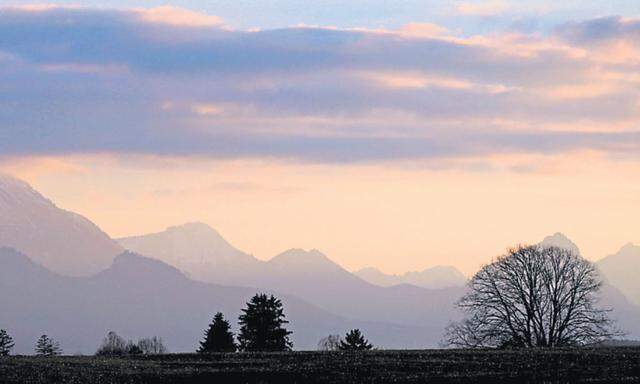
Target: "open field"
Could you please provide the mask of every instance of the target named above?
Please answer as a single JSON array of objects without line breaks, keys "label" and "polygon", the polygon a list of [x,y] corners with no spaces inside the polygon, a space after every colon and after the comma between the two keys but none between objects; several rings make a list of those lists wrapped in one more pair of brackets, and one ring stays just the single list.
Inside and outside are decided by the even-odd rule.
[{"label": "open field", "polygon": [[602,348],[600,349],[538,351],[472,351],[450,350],[400,351],[375,351],[359,353],[294,352],[290,353],[222,354],[204,356],[185,354],[123,358],[69,357],[40,358],[36,357],[12,357],[0,359],[0,382],[5,383],[227,383],[413,383],[421,382],[444,383],[480,382],[485,383],[627,383],[640,381],[640,348]]}]

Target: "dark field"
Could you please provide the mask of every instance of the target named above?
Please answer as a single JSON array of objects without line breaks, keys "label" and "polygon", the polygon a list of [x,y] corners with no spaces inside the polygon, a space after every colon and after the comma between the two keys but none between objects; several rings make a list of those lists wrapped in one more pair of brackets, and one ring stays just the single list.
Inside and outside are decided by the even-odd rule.
[{"label": "dark field", "polygon": [[500,383],[624,383],[640,382],[640,348],[621,348],[539,351],[470,351],[448,350],[404,351],[376,351],[361,353],[294,352],[290,353],[224,354],[205,356],[186,354],[123,358],[67,357],[42,358],[34,357],[18,357],[0,358],[0,382],[5,383],[270,383],[461,383],[465,382]]}]

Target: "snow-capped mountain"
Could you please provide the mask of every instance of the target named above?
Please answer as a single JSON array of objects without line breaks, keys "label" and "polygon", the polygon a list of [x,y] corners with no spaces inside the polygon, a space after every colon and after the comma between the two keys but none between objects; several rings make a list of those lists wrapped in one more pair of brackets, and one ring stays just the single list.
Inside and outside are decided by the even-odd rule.
[{"label": "snow-capped mountain", "polygon": [[24,182],[5,175],[0,175],[0,246],[11,247],[27,254],[37,262],[57,273],[73,276],[87,276],[107,268],[116,256],[124,249],[93,223],[81,215],[61,209]]}]

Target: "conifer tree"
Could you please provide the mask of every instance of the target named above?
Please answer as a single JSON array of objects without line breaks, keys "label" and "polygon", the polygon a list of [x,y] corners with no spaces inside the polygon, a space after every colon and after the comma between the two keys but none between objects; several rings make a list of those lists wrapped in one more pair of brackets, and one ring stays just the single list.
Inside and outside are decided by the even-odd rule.
[{"label": "conifer tree", "polygon": [[340,341],[339,349],[343,351],[356,351],[369,350],[373,347],[364,337],[359,329],[353,329],[347,333],[344,339]]},{"label": "conifer tree", "polygon": [[35,351],[37,355],[42,356],[56,356],[61,354],[62,350],[59,343],[45,335],[43,335],[37,340]]},{"label": "conifer tree", "polygon": [[8,356],[15,344],[14,344],[13,340],[4,329],[0,329],[0,357],[3,356]]},{"label": "conifer tree", "polygon": [[229,322],[225,320],[222,313],[218,312],[214,317],[212,322],[209,327],[205,332],[205,336],[204,340],[200,342],[200,346],[197,353],[229,352],[236,352],[237,347],[234,341],[234,336],[230,329]]},{"label": "conifer tree", "polygon": [[284,351],[291,350],[292,346],[289,336],[292,333],[282,326],[288,323],[285,317],[281,301],[272,295],[268,296],[265,294],[256,294],[247,304],[246,308],[241,311],[244,313],[239,316],[240,331],[238,337],[239,349],[243,351]]}]

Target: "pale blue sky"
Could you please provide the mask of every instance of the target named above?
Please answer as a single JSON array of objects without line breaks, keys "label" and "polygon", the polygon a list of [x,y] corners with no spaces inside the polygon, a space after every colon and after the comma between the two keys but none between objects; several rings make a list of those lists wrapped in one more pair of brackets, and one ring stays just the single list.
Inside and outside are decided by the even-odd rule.
[{"label": "pale blue sky", "polygon": [[[339,27],[396,28],[411,22],[427,22],[439,24],[465,35],[512,29],[540,30],[544,31],[564,22],[616,15],[631,17],[640,15],[640,1],[610,0],[523,1],[509,0],[469,1],[416,0],[403,1],[373,0],[305,0],[235,0],[231,1],[161,0],[58,0],[50,3],[62,5],[77,5],[108,8],[155,7],[169,4],[221,17],[230,26],[243,29],[252,28],[270,29],[288,27],[299,23],[317,25],[333,25]],[[463,4],[480,4],[479,9],[496,8],[502,10],[494,15],[461,15],[457,8]],[[19,5],[43,3],[31,0],[0,1],[0,5]]]}]

